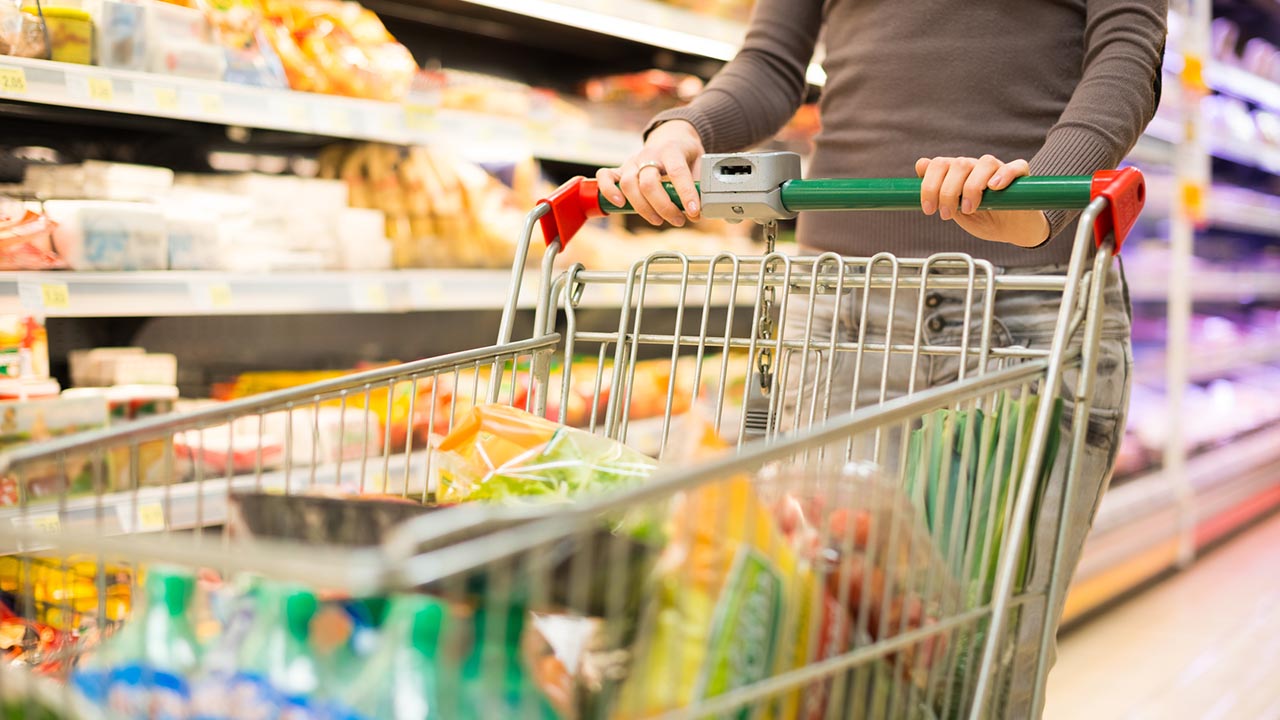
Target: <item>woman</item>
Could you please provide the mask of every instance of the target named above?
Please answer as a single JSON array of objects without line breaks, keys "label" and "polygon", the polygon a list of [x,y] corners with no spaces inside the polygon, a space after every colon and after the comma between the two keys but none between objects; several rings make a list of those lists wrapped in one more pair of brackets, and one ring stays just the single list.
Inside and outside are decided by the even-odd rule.
[{"label": "woman", "polygon": [[[810,213],[799,216],[798,239],[807,251],[866,257],[885,250],[909,258],[941,252],[963,252],[1021,274],[1062,274],[1071,253],[1075,212],[976,211],[984,189],[999,190],[1024,175],[1078,175],[1116,166],[1137,141],[1158,104],[1168,0],[759,0],[742,50],[689,106],[659,114],[649,127],[643,149],[616,169],[599,170],[600,191],[615,205],[627,200],[649,223],[681,225],[700,216],[694,182],[696,161],[704,152],[739,152],[772,137],[795,112],[806,94],[806,70],[821,34],[827,55],[822,63],[827,76],[820,105],[822,125],[808,173],[813,177],[897,177],[914,171],[922,180],[921,213]],[[1098,502],[1107,485],[1127,406],[1131,360],[1127,298],[1120,269],[1108,277],[1107,306],[1086,450],[1074,498],[1064,568],[1074,568]],[[1034,659],[1044,621],[1057,623],[1064,601],[1061,593],[1046,605],[1028,604],[1020,625],[1012,693],[999,717],[1039,717],[1032,699],[1036,676]],[[1045,347],[1053,331],[1061,296],[1012,293],[996,301],[995,313],[1004,343]],[[814,335],[854,340],[853,319],[831,304],[815,309]],[[1042,516],[1034,537],[1037,556],[1031,586],[1044,588],[1053,547],[1055,518]],[[959,299],[945,292],[928,296],[930,331],[955,332]],[[880,398],[877,388],[846,386],[832,391],[872,401]],[[660,185],[665,176],[675,185],[687,213],[672,203]],[[1061,495],[1061,475],[1049,486],[1046,508],[1055,508]],[[908,377],[892,377],[890,395],[905,392]],[[947,373],[917,379],[928,385]]]}]

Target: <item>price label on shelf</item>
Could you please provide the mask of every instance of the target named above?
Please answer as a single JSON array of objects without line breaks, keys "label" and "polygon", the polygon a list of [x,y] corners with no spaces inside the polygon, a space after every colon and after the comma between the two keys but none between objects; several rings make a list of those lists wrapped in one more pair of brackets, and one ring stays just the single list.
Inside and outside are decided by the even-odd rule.
[{"label": "price label on shelf", "polygon": [[25,528],[40,532],[55,533],[61,529],[60,520],[59,516],[55,513],[44,513],[30,515],[13,517],[12,520],[13,525],[18,528]]},{"label": "price label on shelf", "polygon": [[412,286],[414,305],[417,309],[433,309],[440,306],[445,296],[444,289],[441,283],[437,281],[426,281],[417,283]]},{"label": "price label on shelf", "polygon": [[70,308],[70,296],[69,289],[66,283],[57,282],[45,283],[24,283],[19,284],[18,290],[20,306],[25,310],[38,313],[48,311],[62,311]]},{"label": "price label on shelf", "polygon": [[168,113],[175,113],[179,111],[179,96],[176,89],[168,87],[156,87],[153,91],[153,100],[157,110]]},{"label": "price label on shelf", "polygon": [[0,92],[8,94],[25,94],[27,91],[27,84],[24,70],[22,68],[8,67],[0,67]]},{"label": "price label on shelf", "polygon": [[68,287],[66,283],[45,283],[40,286],[42,302],[45,309],[58,310],[65,310],[70,308],[70,297]]},{"label": "price label on shelf", "polygon": [[79,101],[97,104],[106,104],[114,101],[114,85],[110,78],[98,76],[87,76],[76,74],[68,74],[65,79],[66,88],[69,96]]},{"label": "price label on shelf", "polygon": [[226,283],[202,283],[198,282],[192,284],[190,290],[193,304],[199,309],[205,311],[230,308],[233,303],[233,294],[230,286]]},{"label": "price label on shelf", "polygon": [[354,308],[358,311],[372,312],[385,311],[389,309],[389,300],[385,284],[378,282],[359,282],[352,285],[352,301]]},{"label": "price label on shelf", "polygon": [[346,108],[338,107],[328,107],[323,114],[323,125],[321,130],[340,137],[350,135],[353,130],[353,124],[350,114]]},{"label": "price label on shelf", "polygon": [[438,125],[434,106],[418,103],[407,103],[404,107],[404,125],[411,132],[427,133],[434,132]]},{"label": "price label on shelf", "polygon": [[141,503],[137,508],[135,529],[139,532],[152,532],[164,530],[166,526],[163,506],[158,502]]},{"label": "price label on shelf", "polygon": [[223,109],[223,100],[221,95],[206,92],[200,93],[197,97],[197,105],[200,112],[206,115],[217,115],[222,113]]},{"label": "price label on shelf", "polygon": [[108,78],[102,77],[90,77],[88,80],[88,95],[91,100],[101,103],[109,103],[113,101],[114,97],[114,89],[112,81]]},{"label": "price label on shelf", "polygon": [[282,114],[289,126],[301,130],[306,130],[310,128],[310,118],[306,106],[300,102],[289,101],[283,104],[283,110]]}]

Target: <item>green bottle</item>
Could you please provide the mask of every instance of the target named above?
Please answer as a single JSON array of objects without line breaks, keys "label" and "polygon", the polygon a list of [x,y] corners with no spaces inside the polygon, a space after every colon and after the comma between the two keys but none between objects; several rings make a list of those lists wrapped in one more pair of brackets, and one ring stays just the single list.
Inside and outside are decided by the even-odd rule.
[{"label": "green bottle", "polygon": [[521,658],[521,641],[528,612],[525,603],[519,598],[511,597],[502,605],[490,608],[492,597],[486,597],[475,611],[472,622],[474,643],[469,656],[463,663],[461,675],[462,703],[457,716],[461,720],[485,720],[498,717],[554,720],[558,717],[528,673]]},{"label": "green bottle", "polygon": [[[103,645],[96,657],[83,668],[78,669],[76,684],[86,696],[109,707],[115,717],[154,720],[175,720],[188,717],[191,695],[191,677],[199,665],[200,652],[190,614],[195,591],[195,578],[187,571],[158,567],[150,570],[146,578],[143,606],[136,611],[134,617]],[[105,693],[104,699],[91,697],[96,692]]]},{"label": "green bottle", "polygon": [[347,692],[341,694],[334,716],[340,720],[433,720],[456,717],[443,709],[453,703],[444,697],[440,674],[442,637],[447,626],[448,607],[438,600],[423,595],[411,595],[394,599],[382,628],[382,640],[377,650],[368,659]]},{"label": "green bottle", "polygon": [[311,711],[314,696],[320,684],[320,669],[308,642],[311,621],[318,608],[318,600],[314,593],[299,587],[263,582],[258,588],[257,616],[240,649],[237,659],[238,670],[232,679],[229,695],[230,717],[276,717],[287,714],[291,717],[306,717],[316,714]]}]

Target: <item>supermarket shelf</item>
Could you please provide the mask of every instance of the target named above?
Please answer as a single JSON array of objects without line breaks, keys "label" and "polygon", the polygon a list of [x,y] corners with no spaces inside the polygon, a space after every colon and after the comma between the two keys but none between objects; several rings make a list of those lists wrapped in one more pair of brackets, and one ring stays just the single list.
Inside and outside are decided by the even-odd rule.
[{"label": "supermarket shelf", "polygon": [[[1209,153],[1217,158],[1280,175],[1280,148],[1273,148],[1255,144],[1244,143],[1225,137],[1211,137],[1206,137]],[[1143,136],[1144,140],[1155,141],[1156,145],[1150,146],[1144,153],[1141,140],[1132,158],[1156,165],[1172,165],[1174,157],[1174,144],[1178,142],[1182,132],[1178,122],[1158,115],[1149,124]],[[1162,146],[1164,151],[1155,149]]]},{"label": "supermarket shelf", "polygon": [[[1274,272],[1243,272],[1193,271],[1193,299],[1204,302],[1250,302],[1272,300],[1280,300],[1280,275]],[[1128,277],[1130,296],[1135,301],[1163,302],[1168,299],[1167,279],[1162,274],[1134,272]]]},{"label": "supermarket shelf", "polygon": [[[1205,64],[1204,77],[1206,84],[1213,90],[1236,97],[1272,110],[1280,111],[1280,84],[1238,67],[1215,60],[1210,60]],[[1175,77],[1183,70],[1183,59],[1180,54],[1170,51],[1165,56],[1164,69]]]},{"label": "supermarket shelf", "polygon": [[1215,90],[1246,100],[1275,111],[1280,111],[1280,84],[1264,78],[1246,70],[1220,62],[1209,62],[1205,70],[1205,79],[1209,86]]},{"label": "supermarket shelf", "polygon": [[[385,465],[381,457],[371,458],[364,467],[358,459],[344,462],[339,475],[337,465],[329,464],[315,467],[295,466],[289,471],[279,470],[230,478],[219,478],[89,496],[71,498],[58,503],[34,503],[25,508],[12,507],[0,508],[0,524],[43,530],[68,530],[113,535],[137,532],[175,531],[218,526],[227,522],[229,496],[236,491],[259,491],[273,493],[295,494],[322,487],[358,488],[364,472],[367,490],[397,494],[403,491],[407,458],[411,490],[420,493],[427,469],[425,452],[417,452],[412,455],[392,455]],[[0,555],[15,553],[18,547],[0,542]]]},{"label": "supermarket shelf", "polygon": [[1276,504],[1280,487],[1280,426],[1273,426],[1190,458],[1186,468],[1192,492],[1192,515],[1184,518],[1176,491],[1164,473],[1156,471],[1132,480],[1106,493],[1101,503],[1068,596],[1066,618],[1068,622],[1177,565],[1180,534],[1187,523],[1194,527],[1197,549]]},{"label": "supermarket shelf", "polygon": [[10,101],[286,132],[310,135],[403,144],[445,143],[462,154],[482,159],[532,154],[541,158],[593,165],[613,164],[640,145],[639,134],[596,127],[581,127],[436,108],[430,101],[412,97],[404,103],[382,102],[198,80],[31,59],[0,56],[0,101]]},{"label": "supermarket shelf", "polygon": [[[242,273],[161,271],[151,272],[0,272],[0,314],[32,313],[48,317],[170,317],[224,315],[282,315],[501,310],[509,294],[510,270],[434,270],[372,272]],[[646,307],[675,307],[690,297],[702,304],[704,291],[692,286],[683,297],[676,285],[653,285],[646,290]],[[580,308],[605,309],[620,307],[625,292],[620,284],[596,284],[577,301]],[[527,273],[522,282],[519,303],[522,308],[534,308],[539,285],[537,273]],[[723,304],[730,298],[727,287],[712,295],[714,303]]]},{"label": "supermarket shelf", "polygon": [[[746,23],[679,8],[652,0],[612,0],[608,3],[597,0],[462,0],[464,4],[498,11],[629,41],[688,55],[722,61],[731,60],[736,54],[746,34]],[[820,88],[827,78],[818,63],[808,68],[808,82]]]},{"label": "supermarket shelf", "polygon": [[[1205,382],[1225,376],[1237,371],[1244,370],[1263,364],[1280,362],[1280,341],[1272,339],[1250,341],[1240,344],[1209,350],[1194,347],[1188,359],[1188,381],[1193,382]],[[1136,372],[1140,376],[1156,378],[1163,376],[1166,365],[1166,355],[1162,352],[1145,355],[1137,364]]]}]

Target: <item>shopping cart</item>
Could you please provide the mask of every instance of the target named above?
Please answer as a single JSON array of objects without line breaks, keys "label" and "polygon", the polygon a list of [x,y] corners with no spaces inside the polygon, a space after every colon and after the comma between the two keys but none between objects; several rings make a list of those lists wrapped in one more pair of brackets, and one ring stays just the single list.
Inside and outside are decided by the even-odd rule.
[{"label": "shopping cart", "polygon": [[[246,572],[360,594],[424,589],[485,607],[490,622],[474,631],[497,646],[533,611],[527,632],[555,651],[523,664],[558,671],[538,674],[561,714],[609,717],[1003,717],[1010,679],[1008,653],[1023,607],[1062,592],[1061,541],[1071,508],[1047,515],[1061,528],[1047,587],[1027,582],[1029,525],[1042,509],[1042,490],[1061,444],[1069,498],[1075,459],[1083,450],[1107,270],[1144,201],[1142,175],[1130,169],[1090,177],[1026,178],[983,199],[984,209],[1084,208],[1070,264],[1064,276],[1020,276],[959,253],[920,259],[791,256],[774,248],[778,222],[805,210],[912,209],[919,205],[919,180],[800,180],[794,155],[707,156],[701,186],[704,216],[762,222],[768,251],[758,257],[656,253],[619,273],[555,268],[557,255],[589,219],[618,212],[581,178],[562,187],[528,215],[498,336],[492,347],[369,371],[104,431],[51,440],[8,453],[0,463],[16,501],[0,516],[0,544],[14,559],[0,587],[23,614],[49,613],[42,603],[71,602],[54,614],[65,624],[106,626],[122,616],[107,603],[106,567],[161,562]],[[645,484],[584,496],[572,504],[449,508],[380,528],[343,548],[282,532],[266,539],[206,533],[208,527],[243,524],[243,503],[269,494],[302,497],[337,488],[434,502],[438,486],[432,442],[485,402],[513,405],[644,449],[671,463]],[[998,333],[995,312],[1003,296],[1038,292],[1059,307],[1057,329],[1045,346],[1020,345]],[[94,593],[38,593],[33,579],[54,551],[81,553],[96,570]],[[523,690],[511,701],[510,663],[494,662],[492,706],[471,717],[546,716],[548,700]],[[538,229],[549,245],[541,264],[532,339],[513,340],[527,258]],[[710,617],[702,635],[679,631],[697,612],[674,598],[697,593],[708,609],[748,577],[752,591]],[[1042,628],[1034,676],[1039,697],[1051,627]],[[579,623],[570,641],[547,624],[548,616]],[[738,448],[697,462],[700,444]],[[603,322],[585,309],[605,303],[621,309]],[[1074,406],[1069,425],[1060,432],[1063,400]],[[828,328],[824,312],[848,321]]]}]

